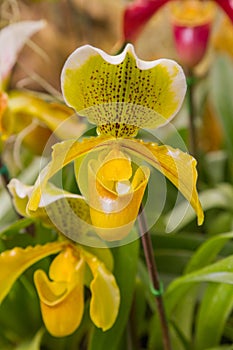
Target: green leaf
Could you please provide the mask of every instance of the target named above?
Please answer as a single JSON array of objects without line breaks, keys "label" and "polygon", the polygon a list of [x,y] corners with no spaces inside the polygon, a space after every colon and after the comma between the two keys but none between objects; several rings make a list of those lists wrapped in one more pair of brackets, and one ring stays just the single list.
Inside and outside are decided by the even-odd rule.
[{"label": "green leaf", "polygon": [[40,346],[42,337],[44,333],[44,329],[40,329],[36,334],[34,338],[33,339],[22,344],[18,346],[17,347],[15,350],[40,350]]},{"label": "green leaf", "polygon": [[[20,280],[16,281],[10,292],[8,297],[2,302],[0,309],[0,333],[12,344],[18,344],[22,342],[33,338],[38,329],[41,327],[41,319],[38,298],[36,291],[34,287],[31,283],[26,277],[27,276],[22,276]],[[5,349],[5,348],[0,346],[0,349]]]},{"label": "green leaf", "polygon": [[[169,286],[165,293],[164,297],[164,301],[166,309],[168,320],[172,321],[174,317],[175,311],[183,302],[184,298],[188,295],[192,294],[193,289],[197,283],[206,282],[214,282],[223,283],[223,285],[227,285],[228,287],[233,285],[233,256],[230,256],[219,261],[213,264],[207,266],[194,272],[187,274],[174,280]],[[221,323],[225,323],[225,319],[228,312],[227,310],[224,317],[222,314],[223,319]],[[154,337],[151,337],[151,344],[156,341]],[[152,345],[149,349],[153,349]]]},{"label": "green leaf", "polygon": [[[175,347],[175,342],[179,341],[183,343],[184,348],[188,350],[191,347],[189,346],[192,341],[193,325],[193,320],[195,312],[196,301],[197,299],[198,287],[194,285],[190,291],[184,295],[181,302],[177,305],[172,316],[171,321],[176,332],[176,338],[174,335],[173,346],[175,348],[181,348],[181,344],[176,346]],[[176,331],[180,329],[180,333]]]},{"label": "green leaf", "polygon": [[197,251],[192,257],[186,269],[186,273],[188,273],[196,270],[207,265],[213,261],[216,257],[227,241],[233,238],[233,230],[232,232],[226,233],[219,235],[215,236],[204,243],[201,246]]},{"label": "green leaf", "polygon": [[233,304],[233,286],[224,284],[209,284],[202,299],[198,313],[196,328],[195,339],[195,350],[200,350],[205,349],[209,347],[218,345],[221,339],[225,324],[232,310]]},{"label": "green leaf", "polygon": [[207,266],[194,272],[187,274],[176,279],[170,284],[166,291],[164,296],[167,314],[168,318],[171,319],[175,307],[177,307],[178,303],[183,300],[184,296],[191,291],[193,287],[196,283],[207,282],[215,282],[228,284],[233,285],[233,256],[230,256],[219,261],[213,264]]},{"label": "green leaf", "polygon": [[[221,282],[224,284],[213,284],[217,290],[223,290],[223,296],[233,286],[224,283],[232,284],[233,270],[233,256],[221,260],[214,264],[208,266],[216,257],[227,241],[233,238],[233,232],[223,234],[213,237],[201,245],[191,260],[186,270],[186,275],[175,279],[169,286],[164,295],[164,299],[168,320],[173,326],[173,330],[171,327],[171,336],[173,345],[180,349],[186,349],[184,342],[182,347],[181,343],[178,343],[180,335],[176,330],[176,325],[190,345],[192,343],[190,326],[194,316],[194,309],[198,287],[198,283],[205,282]],[[231,301],[226,298],[222,300],[221,295],[215,308],[214,300],[216,302],[215,298],[209,300],[209,308],[212,308],[213,312],[211,319],[214,328],[215,317],[214,316],[214,309],[219,319],[219,333],[215,331],[215,343],[207,344],[207,346],[217,345],[216,339],[220,337],[228,315],[232,308]],[[158,321],[155,316],[152,322],[152,327],[149,340],[149,349],[154,349],[162,343],[157,339],[161,336],[158,330]],[[166,236],[166,242],[164,237],[164,244],[168,242],[168,248],[170,248],[169,241],[175,240],[175,236]],[[190,249],[185,239],[184,241],[185,247]],[[187,301],[186,306],[189,305],[189,309],[185,307],[184,301]],[[205,315],[203,311],[203,319],[206,320]],[[196,349],[204,349],[204,346]],[[159,248],[163,247],[160,242]],[[189,299],[192,307],[188,303]],[[188,315],[185,313],[188,309]],[[196,247],[198,247],[198,241]]]},{"label": "green leaf", "polygon": [[213,282],[224,283],[232,285],[233,283],[233,256],[230,256],[219,261],[213,264],[207,266],[194,272],[190,273],[178,278],[171,283],[165,293],[166,303],[168,313],[171,314],[177,304],[184,296],[187,293],[194,283],[207,282]]},{"label": "green leaf", "polygon": [[13,235],[17,233],[23,229],[29,226],[33,221],[31,218],[23,218],[6,227],[0,232],[0,236],[1,238],[5,238],[6,236]]},{"label": "green leaf", "polygon": [[132,302],[133,295],[135,284],[135,279],[137,270],[138,260],[138,256],[139,242],[138,240],[126,245],[112,249],[112,252],[114,256],[114,274],[118,285],[120,289],[121,298],[121,302],[118,317],[115,323],[111,329],[103,333],[100,329],[94,328],[93,333],[91,337],[89,345],[88,350],[101,350],[105,349],[118,350],[118,346],[121,339],[127,323]]}]

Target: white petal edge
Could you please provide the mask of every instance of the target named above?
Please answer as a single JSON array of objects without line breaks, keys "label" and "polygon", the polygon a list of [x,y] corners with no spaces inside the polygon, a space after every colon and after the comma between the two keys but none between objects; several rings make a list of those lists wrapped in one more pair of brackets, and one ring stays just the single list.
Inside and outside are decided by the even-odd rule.
[{"label": "white petal edge", "polygon": [[138,58],[135,52],[134,46],[131,44],[127,44],[124,50],[120,54],[116,55],[110,55],[100,49],[90,45],[85,45],[78,48],[69,56],[64,65],[61,74],[61,88],[63,96],[65,101],[69,106],[73,107],[67,100],[63,89],[66,72],[67,69],[77,69],[83,64],[92,56],[96,56],[100,55],[105,61],[111,64],[115,65],[119,64],[123,62],[127,53],[131,53],[136,60],[136,64],[139,69],[144,70],[150,69],[160,64],[166,67],[171,75],[177,72],[172,84],[172,90],[175,91],[176,97],[178,104],[176,111],[162,124],[159,126],[162,126],[166,124],[177,114],[181,107],[186,93],[187,86],[186,82],[186,78],[182,68],[176,61],[169,59],[164,58],[158,59],[152,61],[148,61],[142,60]]},{"label": "white petal edge", "polygon": [[[60,199],[66,198],[67,199],[72,198],[81,199],[85,198],[80,195],[74,194],[61,189],[50,183],[47,183],[47,184],[42,193],[38,208],[43,208]],[[14,191],[18,197],[22,199],[28,197],[29,200],[30,198],[34,188],[34,186],[30,186],[23,184],[20,180],[16,179],[12,179],[8,185],[8,187],[12,195],[14,195]]]},{"label": "white petal edge", "polygon": [[28,198],[30,197],[33,190],[33,186],[28,186],[24,184],[20,181],[18,179],[14,178],[9,182],[8,186],[7,186],[9,190],[13,197],[14,195],[14,191],[18,197],[22,199],[28,197]]}]

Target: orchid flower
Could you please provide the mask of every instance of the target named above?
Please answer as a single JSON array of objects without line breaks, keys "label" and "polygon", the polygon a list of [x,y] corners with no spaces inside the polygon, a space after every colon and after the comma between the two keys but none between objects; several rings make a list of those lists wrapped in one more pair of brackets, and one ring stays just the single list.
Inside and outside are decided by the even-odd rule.
[{"label": "orchid flower", "polygon": [[[135,42],[146,24],[156,13],[160,8],[168,3],[180,2],[176,0],[135,0],[126,5],[123,15],[123,38],[124,42]],[[221,7],[233,22],[233,4],[232,0],[215,0],[216,4]],[[195,24],[202,16],[200,12],[197,12],[194,20]],[[205,6],[207,1],[194,0],[195,3]],[[181,7],[186,6],[187,0],[180,1]],[[213,3],[213,1],[208,1],[209,3]]]},{"label": "orchid flower", "polygon": [[[150,171],[148,165],[152,166],[166,176],[180,191],[193,207],[197,214],[199,225],[203,220],[203,213],[196,189],[197,172],[195,159],[191,156],[169,146],[146,142],[134,138],[140,128],[156,128],[168,122],[180,110],[186,90],[186,82],[184,74],[180,66],[175,61],[164,59],[148,62],[140,60],[136,55],[132,45],[128,44],[123,52],[119,55],[111,56],[99,49],[87,45],[77,49],[68,59],[65,64],[61,75],[62,89],[65,101],[76,110],[79,114],[88,118],[89,122],[97,125],[98,136],[79,140],[68,140],[54,145],[51,162],[42,170],[30,194],[25,211],[28,216],[33,215],[40,208],[48,211],[48,215],[53,223],[59,230],[69,237],[85,244],[85,237],[76,237],[80,225],[85,225],[96,234],[104,240],[111,241],[120,240],[128,236],[137,217],[142,200],[149,178]],[[78,195],[53,187],[53,193],[48,196],[47,189],[51,187],[51,178],[71,162],[74,162],[75,177],[82,195]],[[79,218],[79,213],[89,213],[85,216],[90,218],[90,222]],[[56,208],[50,206],[51,200],[57,204]]]},{"label": "orchid flower", "polygon": [[186,1],[175,1],[171,4],[172,22],[172,27],[174,36],[174,40],[177,53],[183,65],[188,68],[192,68],[198,64],[202,59],[206,52],[209,40],[210,32],[215,12],[215,4],[209,1],[203,2],[192,0]]},{"label": "orchid flower", "polygon": [[211,29],[214,17],[214,11],[218,6],[222,8],[231,21],[233,21],[233,4],[232,0],[219,0],[211,1],[189,0],[135,0],[126,6],[123,15],[123,42],[135,42],[139,36],[144,27],[153,16],[159,11],[162,6],[166,5],[170,6],[172,15],[172,28],[174,36],[174,40],[176,49],[181,62],[183,64],[188,68],[192,68],[200,62],[206,52],[208,46]]},{"label": "orchid flower", "polygon": [[[118,314],[120,299],[119,289],[112,273],[113,267],[113,259],[110,250],[106,248],[100,252],[100,249],[84,249],[82,246],[75,244],[68,240],[64,239],[23,249],[18,247],[0,254],[0,302],[4,299],[19,276],[29,267],[40,260],[48,256],[57,254],[50,266],[48,275],[42,270],[36,270],[34,274],[34,281],[39,296],[42,315],[44,323],[47,329],[52,335],[57,337],[66,336],[73,333],[80,325],[84,311],[84,284],[91,290],[90,310],[90,316],[93,323],[104,331],[112,327]],[[16,208],[22,215],[27,216],[25,210],[33,187],[22,185],[18,180],[14,179],[9,186],[11,192],[14,199],[14,203]],[[34,214],[34,219],[40,219],[45,225],[53,225],[43,208],[39,208]],[[51,197],[52,189],[50,188],[46,194],[51,196],[50,201],[50,207],[57,206],[57,198]],[[79,234],[82,235],[82,227],[79,227]],[[80,211],[78,215],[82,215]]]},{"label": "orchid flower", "polygon": [[100,259],[80,246],[75,245],[67,241],[56,242],[24,248],[15,248],[9,251],[3,252],[0,256],[0,264],[1,268],[0,273],[1,280],[0,291],[0,302],[9,293],[10,289],[18,277],[29,267],[40,260],[51,255],[58,254],[51,263],[49,270],[49,278],[43,270],[36,270],[34,274],[34,281],[39,296],[41,309],[43,320],[48,331],[54,336],[59,337],[66,336],[73,333],[80,325],[84,311],[84,290],[85,280],[89,275],[91,270],[91,281],[88,285],[91,291],[90,312],[90,317],[95,325],[105,331],[113,326],[118,313],[120,298],[119,289],[116,283],[114,276]]}]

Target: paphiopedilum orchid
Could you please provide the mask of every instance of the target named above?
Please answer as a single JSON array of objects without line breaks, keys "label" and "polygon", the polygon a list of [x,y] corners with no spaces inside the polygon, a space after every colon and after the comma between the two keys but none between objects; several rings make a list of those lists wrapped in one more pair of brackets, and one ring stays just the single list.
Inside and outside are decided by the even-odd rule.
[{"label": "paphiopedilum orchid", "polygon": [[[104,331],[112,327],[117,317],[120,301],[120,293],[115,279],[112,273],[113,265],[113,259],[110,250],[106,249],[103,250],[97,249],[88,250],[66,239],[62,239],[57,241],[24,249],[18,247],[0,254],[0,302],[4,299],[19,276],[29,267],[40,260],[51,255],[56,255],[50,266],[48,275],[42,270],[36,270],[34,274],[34,281],[39,296],[42,315],[45,326],[52,335],[57,337],[66,336],[73,333],[80,325],[84,311],[84,286],[89,287],[91,292],[90,309],[90,316],[93,323]],[[33,186],[24,186],[16,179],[8,186],[14,199],[14,203],[16,208],[21,215],[27,216],[25,211],[28,200],[33,189]],[[34,218],[39,219],[47,225],[52,224],[44,209],[42,207],[33,213]],[[51,187],[47,192],[47,196],[51,195],[50,202],[50,207],[54,205],[57,199],[52,197],[53,190]],[[79,233],[82,234],[82,227],[79,227]],[[72,204],[72,196],[70,199]]]},{"label": "paphiopedilum orchid", "polygon": [[[196,186],[197,175],[195,159],[189,155],[169,146],[146,142],[134,138],[140,128],[155,128],[168,122],[180,110],[186,90],[186,80],[181,68],[175,61],[164,59],[148,62],[140,60],[135,54],[133,46],[129,44],[121,54],[116,56],[110,56],[101,50],[87,45],[77,49],[68,59],[64,66],[61,77],[63,94],[66,102],[80,114],[87,117],[90,122],[97,125],[98,136],[79,140],[68,140],[53,146],[52,160],[40,174],[30,195],[26,208],[26,214],[30,216],[40,208],[47,210],[51,221],[66,235],[75,240],[81,239],[78,235],[80,225],[85,221],[88,227],[103,239],[109,241],[121,240],[128,235],[137,217],[149,176],[150,171],[147,164],[151,165],[167,177],[180,191],[193,207],[197,214],[199,225],[203,220],[203,212],[198,197]],[[49,180],[70,162],[74,162],[75,174],[82,197],[53,187],[52,195],[46,196],[47,189],[51,186]],[[85,220],[78,220],[79,213],[88,212],[91,224]],[[57,204],[49,207],[51,200]],[[85,243],[85,237],[81,236],[82,243]]]}]

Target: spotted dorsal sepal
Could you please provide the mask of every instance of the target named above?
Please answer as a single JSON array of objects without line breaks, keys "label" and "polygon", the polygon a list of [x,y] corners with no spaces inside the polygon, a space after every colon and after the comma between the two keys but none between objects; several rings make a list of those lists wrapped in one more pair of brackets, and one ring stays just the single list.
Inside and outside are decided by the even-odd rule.
[{"label": "spotted dorsal sepal", "polygon": [[126,124],[124,123],[116,123],[110,124],[111,123],[107,124],[99,125],[97,128],[97,133],[100,135],[110,135],[116,137],[134,137],[136,136],[139,129],[139,128],[133,125]]},{"label": "spotted dorsal sepal", "polygon": [[[131,44],[128,44],[125,49],[120,55],[114,56],[109,55],[98,49],[88,45],[82,47],[76,50],[68,59],[63,68],[61,79],[63,96],[68,105],[72,107],[81,115],[87,117],[90,122],[98,126],[100,133],[103,129],[105,134],[108,129],[112,134],[134,136],[136,128],[155,128],[164,124],[170,120],[178,111],[181,107],[186,90],[186,80],[183,72],[180,66],[174,61],[167,59],[161,59],[149,62],[141,60],[137,57]],[[123,133],[119,131],[124,129],[126,125],[131,125]],[[120,124],[118,132],[112,131],[117,129]]]}]

